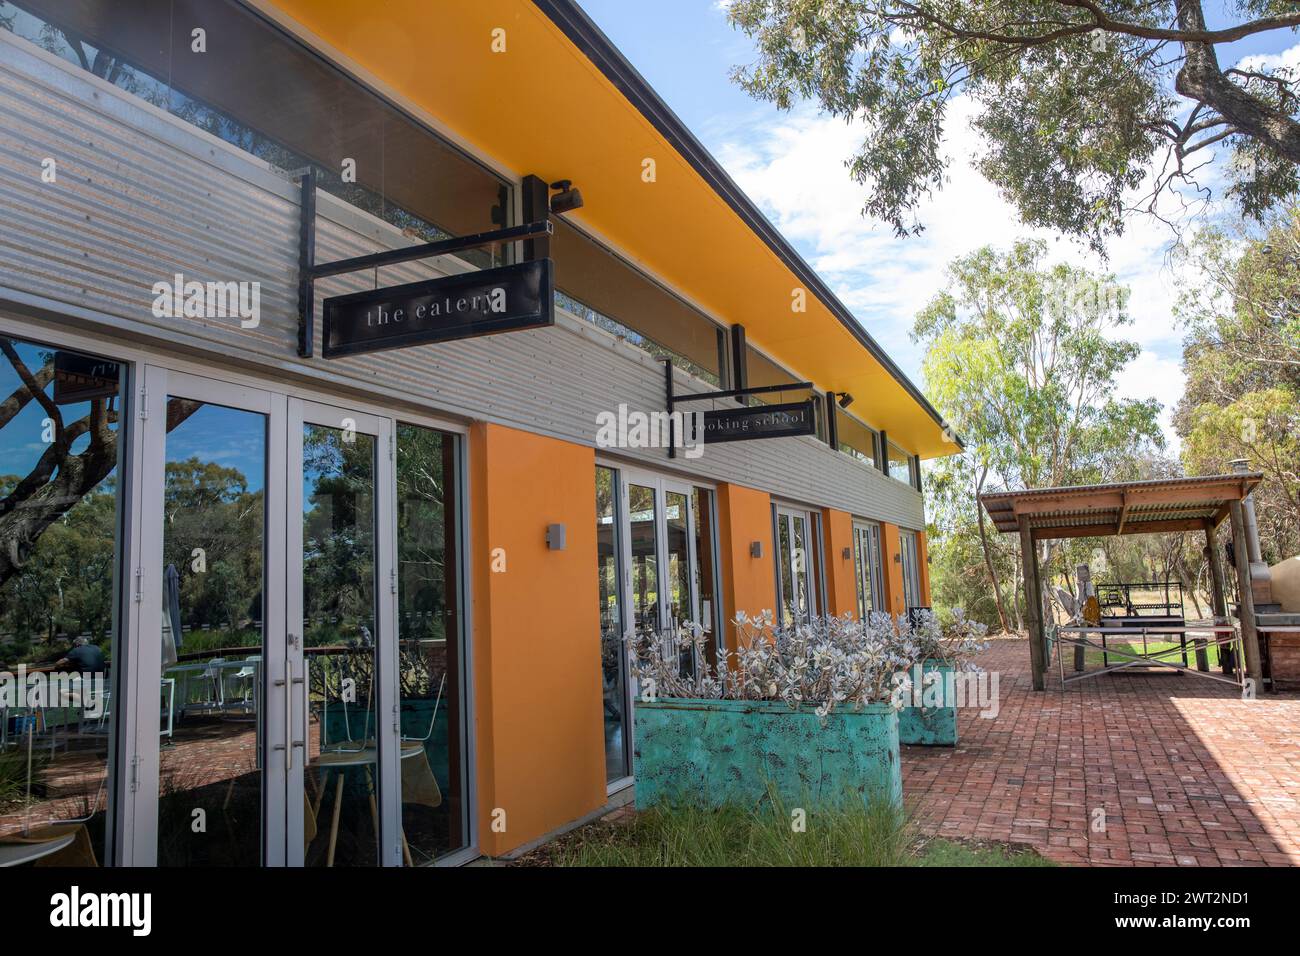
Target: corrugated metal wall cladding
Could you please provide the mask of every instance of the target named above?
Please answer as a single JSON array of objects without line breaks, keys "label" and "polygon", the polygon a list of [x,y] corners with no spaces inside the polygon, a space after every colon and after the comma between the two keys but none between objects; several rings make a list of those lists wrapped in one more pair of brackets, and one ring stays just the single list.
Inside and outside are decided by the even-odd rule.
[{"label": "corrugated metal wall cladding", "polygon": [[[296,356],[297,188],[253,157],[246,157],[0,32],[0,202],[0,285],[123,318],[158,338],[274,366]],[[663,409],[663,368],[645,353],[562,312],[554,328],[315,363],[311,373],[383,393],[398,391],[433,412],[485,419],[593,445],[601,412],[616,412],[620,403],[646,412]],[[740,482],[786,498],[917,528],[923,527],[923,500],[914,490],[810,438],[707,446],[700,459],[675,458],[672,469],[708,480]],[[152,286],[177,272],[202,281],[255,281],[261,284],[261,323],[257,329],[240,330],[237,320],[158,319],[151,314]],[[412,242],[390,226],[325,194],[318,194],[317,261],[339,259]],[[377,277],[386,286],[463,269],[452,259],[385,267]],[[377,278],[373,271],[319,281],[316,322],[325,296],[372,288]],[[617,453],[660,469],[670,464],[663,449],[621,450]],[[40,182],[40,160],[51,153],[60,161],[58,187]],[[711,387],[679,373],[677,387],[682,393]]]}]

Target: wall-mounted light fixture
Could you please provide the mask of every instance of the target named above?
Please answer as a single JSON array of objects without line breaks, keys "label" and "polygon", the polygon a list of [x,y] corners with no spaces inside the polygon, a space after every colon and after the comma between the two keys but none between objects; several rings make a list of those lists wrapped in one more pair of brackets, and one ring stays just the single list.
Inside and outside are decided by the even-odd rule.
[{"label": "wall-mounted light fixture", "polygon": [[853,404],[854,400],[853,396],[849,393],[845,392],[837,392],[836,395],[838,403],[842,409],[846,409]]},{"label": "wall-mounted light fixture", "polygon": [[548,524],[546,535],[546,542],[549,550],[558,551],[566,550],[566,526],[563,524]]},{"label": "wall-mounted light fixture", "polygon": [[893,557],[895,563],[901,563],[901,553],[895,553]]},{"label": "wall-mounted light fixture", "polygon": [[552,214],[559,215],[579,209],[583,207],[584,201],[580,191],[572,186],[572,181],[565,179],[550,184],[550,189],[559,191],[550,200],[550,210]]},{"label": "wall-mounted light fixture", "polygon": [[763,555],[763,543],[761,540],[751,541],[749,552],[752,558],[761,558]]},{"label": "wall-mounted light fixture", "polygon": [[842,550],[842,557],[844,560],[848,560],[852,558],[852,553],[851,548],[846,546]]}]

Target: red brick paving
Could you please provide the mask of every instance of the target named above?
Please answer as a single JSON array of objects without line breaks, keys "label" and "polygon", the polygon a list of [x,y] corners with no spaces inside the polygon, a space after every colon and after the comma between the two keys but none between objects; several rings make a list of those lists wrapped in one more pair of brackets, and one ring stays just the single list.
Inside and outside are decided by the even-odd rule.
[{"label": "red brick paving", "polygon": [[[974,707],[960,711],[958,747],[903,747],[904,792],[922,830],[941,836],[1029,844],[1048,857],[1064,864],[1223,866],[1300,864],[1300,694],[1265,694],[1255,701],[1243,701],[1235,687],[1168,671],[1107,675],[1069,685],[1062,694],[1056,671],[1049,674],[1046,692],[1032,692],[1026,640],[995,640],[978,661],[986,670],[999,672],[1000,708],[996,718],[984,719]],[[1105,810],[1105,832],[1095,832],[1090,825],[1097,807]]]}]

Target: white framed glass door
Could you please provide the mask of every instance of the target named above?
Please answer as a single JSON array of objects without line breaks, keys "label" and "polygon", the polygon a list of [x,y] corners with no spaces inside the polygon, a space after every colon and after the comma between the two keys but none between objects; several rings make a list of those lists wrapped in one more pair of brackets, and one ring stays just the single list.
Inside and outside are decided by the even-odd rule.
[{"label": "white framed glass door", "polygon": [[126,863],[177,866],[249,866],[285,863],[285,750],[275,744],[286,739],[284,696],[269,691],[285,678],[285,398],[269,392],[148,366],[142,372],[137,410],[143,432],[140,466],[139,548],[133,555],[131,594],[137,609],[130,642],[130,684],[122,700],[131,766],[130,844]]},{"label": "white framed glass door", "polygon": [[809,512],[778,505],[774,510],[775,534],[777,554],[777,585],[780,622],[787,626],[800,622],[808,622],[817,612],[817,581],[813,522]]},{"label": "white framed glass door", "polygon": [[289,512],[287,601],[286,684],[281,686],[290,714],[283,743],[286,755],[286,861],[289,865],[342,866],[398,865],[409,856],[399,821],[401,736],[397,687],[396,558],[393,503],[395,442],[392,420],[343,408],[290,399],[288,408]]},{"label": "white framed glass door", "polygon": [[880,525],[869,522],[855,522],[853,528],[858,607],[860,619],[865,620],[869,613],[885,611],[884,606],[880,538]]},{"label": "white framed glass door", "polygon": [[626,597],[626,605],[630,610],[628,628],[638,634],[661,633],[680,624],[700,621],[697,588],[696,521],[693,490],[689,484],[649,473],[634,471],[622,471],[622,497],[626,511],[623,539]]},{"label": "white framed glass door", "polygon": [[921,595],[919,569],[919,553],[917,535],[914,531],[900,530],[900,548],[905,606],[910,614],[912,608],[921,606]]},{"label": "white framed glass door", "polygon": [[[130,842],[124,861],[141,865],[398,865],[411,859],[399,818],[402,802],[400,764],[407,751],[399,714],[395,519],[394,420],[145,365],[140,393],[141,440],[138,545],[131,553],[135,613],[122,709],[131,760]],[[411,743],[412,758],[425,744]]]},{"label": "white framed glass door", "polygon": [[[602,650],[605,677],[604,726],[607,783],[613,788],[632,776],[631,746],[635,689],[627,673],[626,639],[661,637],[680,624],[700,621],[699,543],[695,489],[688,483],[639,470],[617,469],[601,465],[597,467],[598,573],[601,582]],[[691,673],[697,664],[690,647],[681,652],[682,673]],[[621,628],[622,639],[614,640],[615,628]]]}]

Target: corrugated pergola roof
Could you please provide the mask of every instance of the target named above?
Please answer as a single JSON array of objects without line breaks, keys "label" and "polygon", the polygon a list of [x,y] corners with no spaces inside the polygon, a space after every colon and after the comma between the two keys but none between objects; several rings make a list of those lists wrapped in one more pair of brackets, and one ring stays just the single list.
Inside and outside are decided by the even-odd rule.
[{"label": "corrugated pergola roof", "polygon": [[1204,530],[1207,521],[1216,527],[1228,514],[1231,501],[1241,501],[1264,477],[1259,472],[989,493],[979,498],[1000,533],[1018,532],[1022,516],[1037,539]]}]

